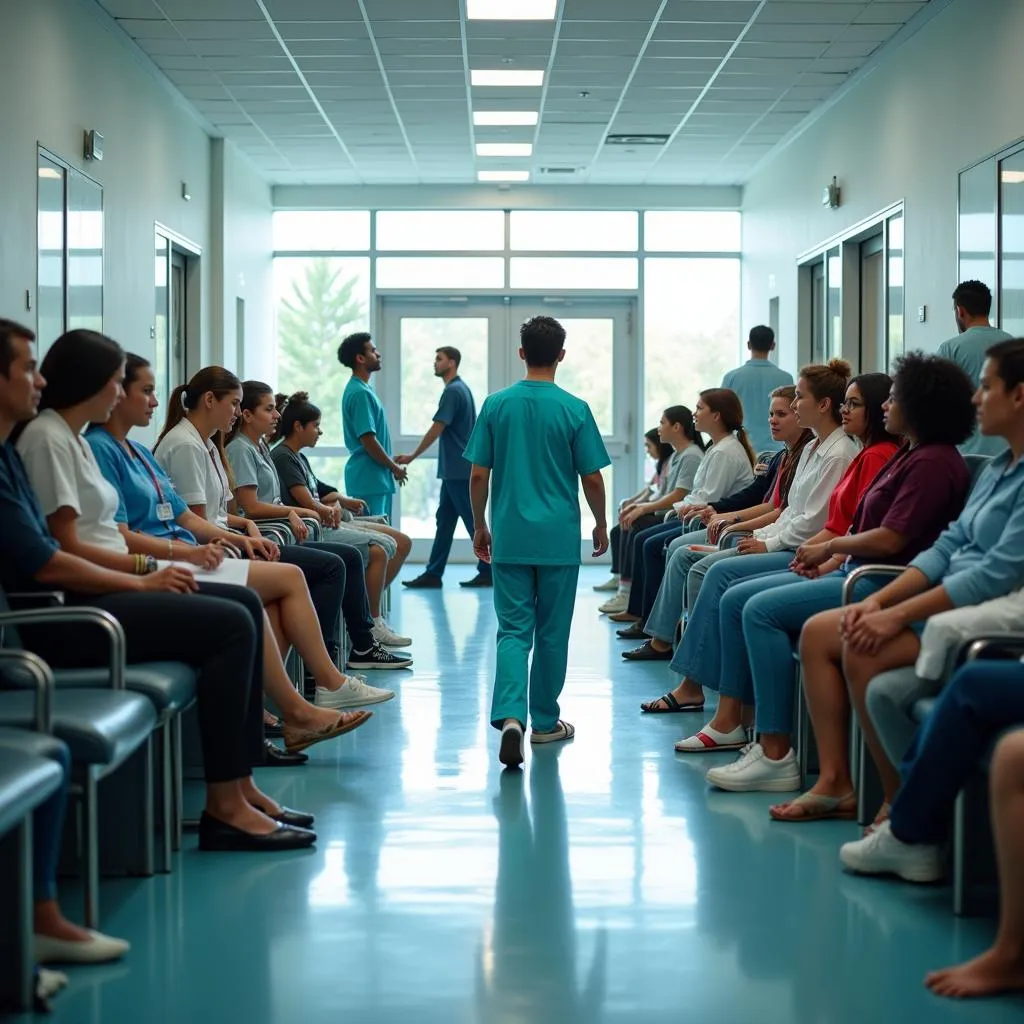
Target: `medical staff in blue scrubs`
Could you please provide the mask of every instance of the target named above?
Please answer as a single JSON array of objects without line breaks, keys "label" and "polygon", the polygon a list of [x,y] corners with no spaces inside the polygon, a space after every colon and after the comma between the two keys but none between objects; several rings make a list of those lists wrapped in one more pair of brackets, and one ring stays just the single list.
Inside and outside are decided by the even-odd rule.
[{"label": "medical staff in blue scrubs", "polygon": [[366,504],[370,515],[391,515],[392,497],[398,484],[403,486],[407,479],[407,470],[392,459],[391,437],[384,407],[369,382],[371,375],[381,369],[381,357],[369,333],[361,332],[347,336],[339,346],[338,355],[339,362],[353,371],[343,394],[341,410],[343,438],[350,455],[345,467],[345,485],[349,496],[361,500]]},{"label": "medical staff in blue scrubs", "polygon": [[733,390],[740,398],[745,415],[744,419],[751,443],[756,453],[780,451],[784,445],[773,439],[768,423],[768,417],[772,391],[780,387],[794,384],[792,375],[770,360],[770,354],[775,348],[775,334],[771,327],[760,325],[752,328],[749,333],[747,346],[751,356],[747,362],[724,375],[721,387]]},{"label": "medical staff in blue scrubs", "polygon": [[[464,454],[473,467],[469,483],[474,517],[474,553],[492,566],[495,611],[498,621],[496,670],[490,723],[502,731],[499,758],[506,767],[515,768],[523,762],[523,737],[529,713],[532,744],[572,739],[574,727],[560,718],[558,699],[565,682],[569,638],[580,564],[580,515],[577,478],[595,519],[593,539],[595,557],[609,548],[602,469],[611,463],[589,405],[555,385],[556,368],[565,356],[565,330],[555,319],[534,317],[521,326],[519,355],[527,367],[525,379],[486,398]],[[492,493],[491,530],[486,519],[489,487]]]}]

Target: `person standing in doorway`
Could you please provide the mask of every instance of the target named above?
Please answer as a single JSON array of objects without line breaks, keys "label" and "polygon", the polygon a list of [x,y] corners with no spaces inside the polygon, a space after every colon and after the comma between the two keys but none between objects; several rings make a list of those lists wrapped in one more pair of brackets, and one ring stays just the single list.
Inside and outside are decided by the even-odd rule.
[{"label": "person standing in doorway", "polygon": [[[474,520],[474,551],[480,560],[492,564],[495,610],[498,621],[496,672],[490,719],[501,732],[499,760],[511,769],[523,763],[523,739],[528,716],[532,725],[531,743],[546,743],[572,739],[575,727],[561,719],[558,699],[564,685],[580,562],[579,480],[594,518],[593,545],[595,558],[608,549],[605,491],[601,470],[611,463],[589,405],[555,385],[556,371],[564,356],[565,329],[554,319],[538,315],[521,326],[519,355],[526,365],[526,378],[486,398],[464,455],[472,465],[470,488]],[[493,491],[491,530],[486,519],[489,490]]]},{"label": "person standing in doorway", "polygon": [[[976,280],[968,280],[959,284],[952,295],[954,314],[958,332],[957,336],[942,343],[937,350],[937,355],[952,361],[961,367],[975,385],[979,385],[982,368],[986,359],[985,351],[998,342],[1011,339],[1012,335],[991,325],[989,317],[992,304],[992,293],[986,284]],[[1006,442],[1000,437],[982,435],[976,426],[973,435],[959,447],[963,454],[978,454],[994,457],[1006,450]]]},{"label": "person standing in doorway", "polygon": [[344,442],[350,453],[344,472],[346,488],[350,497],[362,500],[371,516],[391,516],[392,498],[397,484],[404,485],[407,479],[407,470],[392,458],[390,432],[384,407],[370,383],[370,376],[381,369],[381,356],[368,332],[360,332],[347,336],[338,348],[338,361],[353,372],[343,394],[341,412]]},{"label": "person standing in doorway", "polygon": [[[458,521],[462,520],[471,538],[473,534],[473,519],[469,493],[470,465],[463,454],[476,422],[476,408],[471,390],[458,374],[462,354],[454,346],[436,349],[433,374],[444,381],[444,388],[432,425],[411,455],[398,455],[394,461],[401,466],[407,466],[431,447],[437,440],[439,444],[437,474],[441,481],[440,503],[436,515],[436,533],[428,563],[424,572],[413,580],[403,582],[404,586],[415,589],[440,589]],[[475,578],[459,584],[464,587],[492,587],[492,577],[490,565],[480,560]]]},{"label": "person standing in doorway", "polygon": [[720,387],[733,390],[739,397],[745,413],[745,422],[753,449],[757,454],[781,450],[782,444],[773,439],[768,424],[772,392],[778,388],[794,384],[792,375],[780,368],[770,360],[770,354],[775,348],[775,334],[771,327],[760,325],[752,328],[749,333],[747,345],[751,357],[745,364],[726,373]]}]

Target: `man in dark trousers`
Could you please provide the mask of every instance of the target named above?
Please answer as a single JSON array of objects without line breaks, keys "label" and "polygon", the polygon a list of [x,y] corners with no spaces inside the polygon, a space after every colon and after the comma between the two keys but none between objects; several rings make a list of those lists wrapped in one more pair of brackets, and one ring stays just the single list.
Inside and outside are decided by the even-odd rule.
[{"label": "man in dark trousers", "polygon": [[[469,493],[470,463],[462,456],[476,421],[476,410],[472,392],[458,374],[462,354],[454,347],[441,347],[435,353],[434,374],[446,383],[431,427],[411,455],[398,456],[395,461],[402,466],[408,465],[431,447],[435,441],[439,441],[438,476],[441,480],[440,502],[436,515],[436,533],[429,560],[424,573],[403,585],[413,589],[436,589],[442,587],[442,578],[450,552],[457,523],[461,518],[471,538],[473,534],[473,519]],[[492,585],[490,564],[479,561],[475,578],[459,584],[464,587],[488,587]]]}]

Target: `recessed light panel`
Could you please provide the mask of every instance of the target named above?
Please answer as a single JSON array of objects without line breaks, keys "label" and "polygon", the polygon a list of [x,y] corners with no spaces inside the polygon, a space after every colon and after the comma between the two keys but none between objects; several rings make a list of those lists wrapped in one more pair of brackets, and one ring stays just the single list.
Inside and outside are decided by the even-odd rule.
[{"label": "recessed light panel", "polygon": [[557,0],[467,0],[467,20],[554,20],[556,11]]},{"label": "recessed light panel", "polygon": [[475,126],[536,126],[540,115],[535,111],[473,111],[473,122]]},{"label": "recessed light panel", "polygon": [[533,145],[529,143],[476,143],[476,155],[482,157],[531,157],[533,150]]},{"label": "recessed light panel", "polygon": [[543,85],[544,72],[540,70],[496,69],[479,69],[470,71],[472,86],[529,87],[539,87]]}]

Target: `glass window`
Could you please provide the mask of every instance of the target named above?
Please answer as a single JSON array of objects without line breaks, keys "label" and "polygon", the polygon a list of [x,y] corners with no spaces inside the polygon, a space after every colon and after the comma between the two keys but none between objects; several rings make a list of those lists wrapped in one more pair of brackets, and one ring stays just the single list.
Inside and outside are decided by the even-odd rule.
[{"label": "glass window", "polygon": [[827,304],[826,354],[827,359],[840,358],[843,354],[842,331],[842,260],[839,249],[834,249],[828,254],[826,262],[827,282],[826,300]]},{"label": "glass window", "polygon": [[904,329],[904,222],[902,212],[890,218],[888,224],[887,283],[887,366],[891,367],[892,361],[905,352]]},{"label": "glass window", "polygon": [[172,387],[170,381],[170,368],[172,364],[168,342],[169,312],[169,247],[167,238],[159,233],[155,233],[155,315],[154,319],[155,339],[154,373],[156,384],[156,393],[162,410],[166,408],[168,397]]},{"label": "glass window", "polygon": [[383,250],[465,250],[498,251],[504,250],[504,213],[500,211],[444,211],[381,211],[376,214],[376,249]]},{"label": "glass window", "polygon": [[[990,159],[960,174],[959,179],[958,228],[959,265],[958,280],[979,280],[994,288],[996,275],[998,176],[996,159]],[[992,313],[993,322],[997,322],[997,307],[994,301]]]},{"label": "glass window", "polygon": [[88,329],[102,332],[103,326],[103,192],[99,185],[72,170],[68,176],[67,205],[67,286],[67,329]]},{"label": "glass window", "polygon": [[[400,530],[413,538],[433,538],[436,532],[436,513],[440,499],[440,481],[437,477],[437,464],[434,458],[421,458],[409,465],[407,483],[401,488],[400,499]],[[458,533],[465,536],[461,528]]]},{"label": "glass window", "polygon": [[400,317],[400,339],[401,401],[400,433],[419,437],[429,429],[436,411],[443,383],[434,376],[433,368],[435,352],[442,346],[453,346],[461,353],[460,374],[480,404],[488,391],[488,351],[489,319],[485,317],[434,316]]},{"label": "glass window", "polygon": [[322,413],[323,444],[335,446],[343,445],[340,421],[340,399],[350,375],[337,361],[338,346],[343,336],[368,327],[369,293],[369,259],[361,257],[276,257],[274,263],[275,314],[277,344],[277,373],[278,389],[285,392],[306,391]]},{"label": "glass window", "polygon": [[1001,235],[999,308],[1000,312],[1000,326],[1015,337],[1024,336],[1024,150],[1001,162]]},{"label": "glass window", "polygon": [[612,251],[635,252],[638,247],[638,213],[630,211],[513,211],[510,215],[510,242],[512,250],[567,251]]},{"label": "glass window", "polygon": [[368,250],[370,242],[370,215],[368,211],[275,211],[273,215],[273,243],[276,251],[297,251]]},{"label": "glass window", "polygon": [[604,436],[613,434],[613,392],[614,388],[613,355],[614,321],[610,318],[575,318],[558,316],[559,321],[567,332],[566,356],[558,369],[558,382],[560,386],[584,399],[589,404],[599,428]]},{"label": "glass window", "polygon": [[303,450],[318,481],[337,489],[339,493],[346,494],[344,483],[344,467],[348,460],[348,454],[319,454],[316,448]]},{"label": "glass window", "polygon": [[644,325],[644,420],[636,431],[638,438],[647,429],[657,425],[664,407],[683,403],[692,409],[701,390],[719,386],[725,372],[738,365],[740,352],[739,310],[740,306],[739,259],[650,258],[645,261]]},{"label": "glass window", "polygon": [[[581,487],[579,491],[579,499],[581,514],[581,539],[587,539],[591,538],[596,523]],[[614,523],[615,518],[613,514],[614,478],[613,468],[610,464],[601,471],[605,483],[606,505],[606,514],[610,528]]]},{"label": "glass window", "polygon": [[741,214],[735,211],[651,211],[644,214],[644,249],[650,251],[739,252],[741,247]]},{"label": "glass window", "polygon": [[64,272],[64,246],[65,242],[64,209],[65,172],[63,167],[40,155],[38,164],[37,227],[37,329],[40,359],[51,343],[64,332],[65,317]]},{"label": "glass window", "polygon": [[512,288],[525,288],[541,290],[554,289],[636,289],[638,285],[638,262],[635,258],[511,257],[510,282]]},{"label": "glass window", "polygon": [[500,257],[380,257],[376,259],[377,287],[382,289],[435,288],[467,289],[504,288],[504,259]]}]

